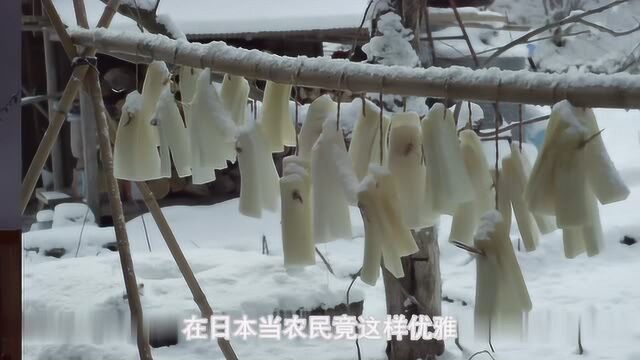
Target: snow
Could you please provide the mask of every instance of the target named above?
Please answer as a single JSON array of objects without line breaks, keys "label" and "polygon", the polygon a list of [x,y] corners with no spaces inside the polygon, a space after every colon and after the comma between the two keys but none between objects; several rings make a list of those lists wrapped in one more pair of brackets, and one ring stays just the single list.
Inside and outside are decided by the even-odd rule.
[{"label": "snow", "polygon": [[[165,24],[168,16],[173,23],[172,30],[180,29],[186,35],[196,35],[270,32],[285,31],[336,29],[345,28],[358,28],[361,22],[368,0],[324,0],[320,1],[304,0],[239,0],[230,2],[225,0],[162,0],[159,5],[157,12]],[[65,24],[70,25],[76,24],[72,0],[53,0]],[[104,8],[104,4],[99,0],[85,0],[89,21],[92,25],[96,24]],[[139,31],[134,21],[118,14],[114,19],[110,28],[120,30]],[[123,4],[136,2],[141,9],[155,7],[155,0],[127,0]]]}]

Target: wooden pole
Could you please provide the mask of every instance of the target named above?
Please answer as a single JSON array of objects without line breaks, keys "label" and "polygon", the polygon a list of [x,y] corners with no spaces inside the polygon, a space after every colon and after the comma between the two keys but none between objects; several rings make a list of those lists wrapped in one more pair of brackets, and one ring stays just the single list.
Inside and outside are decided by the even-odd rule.
[{"label": "wooden pole", "polygon": [[[437,226],[417,230],[412,232],[419,249],[418,253],[402,258],[403,267],[405,274],[404,278],[397,279],[383,267],[383,277],[387,309],[387,315],[404,315],[409,320],[412,315],[427,315],[431,318],[441,315],[441,280],[439,264],[439,249],[437,241]],[[441,355],[444,351],[444,342],[435,340],[423,340],[413,341],[404,336],[400,342],[395,338],[387,342],[387,359],[396,360],[434,359],[437,355]],[[412,298],[411,302],[406,301]]]},{"label": "wooden pole", "polygon": [[84,185],[86,200],[87,204],[95,216],[96,220],[100,223],[102,212],[100,198],[100,181],[98,167],[97,136],[96,121],[90,98],[86,91],[81,91],[80,96],[81,118],[81,126],[83,150],[84,172]]},{"label": "wooden pole", "polygon": [[113,159],[105,111],[98,79],[97,72],[93,69],[86,74],[86,82],[94,111],[94,116],[97,122],[101,159],[106,177],[110,205],[118,247],[119,256],[123,274],[129,307],[136,332],[138,349],[141,360],[152,360],[147,333],[144,328],[144,324],[142,308],[130,250],[126,226],[118,184],[113,174]]},{"label": "wooden pole", "polygon": [[[139,355],[141,360],[153,360],[152,356],[147,331],[145,330],[143,312],[135,273],[130,248],[118,183],[114,175],[112,148],[109,135],[109,128],[100,86],[97,67],[92,66],[85,76],[84,83],[88,92],[97,125],[101,159],[107,183],[109,200],[118,247],[119,256],[124,279],[128,302],[133,324],[135,328]],[[74,0],[77,21],[81,26],[88,27],[88,22],[83,0]],[[59,17],[54,9],[49,11],[49,17]]]},{"label": "wooden pole", "polygon": [[[477,70],[458,67],[446,68],[406,68],[369,64],[355,63],[340,59],[283,57],[258,51],[235,48],[220,42],[204,44],[172,40],[164,36],[142,33],[73,29],[70,33],[74,43],[85,46],[95,46],[101,50],[152,58],[174,64],[201,68],[209,67],[218,72],[285,83],[293,82],[297,85],[337,90],[348,90],[355,93],[384,91],[384,93],[408,96],[448,97],[460,100],[494,102],[497,97],[503,102],[551,105],[567,98],[574,106],[616,108],[640,108],[640,75],[621,74],[611,75],[589,74],[551,74],[501,70],[494,68]],[[499,92],[497,84],[501,84]]]},{"label": "wooden pole", "polygon": [[[213,315],[213,311],[192,270],[177,241],[175,236],[161,210],[154,195],[145,182],[135,182],[143,197],[144,201],[159,229],[175,261],[191,292],[194,300],[200,310],[202,317],[208,319]],[[217,342],[222,352],[227,360],[236,360],[238,359],[229,341],[218,337]]]},{"label": "wooden pole", "polygon": [[[51,95],[58,92],[57,70],[54,45],[51,39],[51,34],[47,29],[42,32],[44,51],[44,55],[46,74],[46,87],[47,95]],[[61,142],[59,140],[55,142],[51,156],[54,191],[62,191],[64,187],[64,173]],[[53,99],[48,99],[48,119],[53,119],[55,114],[55,105],[56,101]]]},{"label": "wooden pole", "polygon": [[[30,199],[43,167],[53,148],[60,130],[81,86],[84,77],[88,69],[87,65],[74,66],[73,72],[57,105],[54,116],[50,119],[48,127],[42,139],[34,157],[25,176],[20,194],[21,200],[21,206],[20,211],[23,213]],[[113,19],[121,0],[111,0],[105,9],[98,23],[97,27],[108,27]],[[94,56],[97,50],[88,46],[82,53],[82,57]],[[43,0],[42,2],[48,10],[55,9],[51,0]],[[66,36],[66,32],[59,36]],[[65,47],[66,52],[71,50]]]}]

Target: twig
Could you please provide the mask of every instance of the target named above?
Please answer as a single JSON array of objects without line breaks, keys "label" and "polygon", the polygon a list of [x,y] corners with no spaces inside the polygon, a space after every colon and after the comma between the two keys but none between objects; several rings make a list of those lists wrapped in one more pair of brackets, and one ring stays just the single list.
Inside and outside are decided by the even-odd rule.
[{"label": "twig", "polygon": [[452,240],[451,243],[455,246],[464,250],[470,253],[483,256],[485,255],[484,251],[456,240]]},{"label": "twig", "polygon": [[524,43],[535,36],[551,29],[571,23],[577,22],[590,15],[602,12],[608,9],[627,2],[629,0],[616,0],[606,5],[572,16],[567,17],[559,21],[551,23],[542,27],[533,30],[500,48],[489,57],[484,63],[483,67],[488,67],[493,64],[496,58],[517,45]]},{"label": "twig", "polygon": [[592,22],[582,19],[577,22],[583,25],[597,29],[599,31],[604,32],[615,37],[625,36],[633,33],[640,30],[640,24],[636,27],[629,30],[618,32],[608,28]]},{"label": "twig", "polygon": [[[522,125],[523,126],[547,120],[549,119],[550,115],[544,115],[538,117],[523,121],[522,123],[516,122],[510,124],[502,127],[498,129],[498,133],[503,133],[511,130]],[[486,132],[476,131],[477,135],[481,137],[493,137],[497,134],[495,130],[491,132]]]},{"label": "twig", "polygon": [[355,53],[355,49],[359,40],[360,34],[362,30],[367,17],[368,12],[374,1],[375,0],[370,0],[366,8],[364,13],[360,24],[356,33],[352,47],[349,52],[348,54],[348,58],[349,58]]},{"label": "twig", "polygon": [[[358,272],[352,275],[352,280],[347,289],[346,296],[346,303],[348,309],[350,305],[350,292],[355,282],[360,275],[362,271],[362,266],[358,271]],[[359,344],[359,337],[356,337],[355,341],[357,352],[358,360],[362,360],[361,354],[361,350]],[[357,320],[359,323],[359,319],[357,316]]]},{"label": "twig", "polygon": [[315,251],[319,256],[330,273],[335,276],[335,273],[330,264],[324,256],[317,247],[315,247]]},{"label": "twig", "polygon": [[486,354],[490,356],[491,358],[495,360],[495,359],[492,354],[488,351],[486,350],[481,350],[483,351],[479,351],[470,356],[468,359],[469,360],[473,359],[476,356],[482,354]]},{"label": "twig", "polygon": [[467,32],[465,27],[463,23],[457,8],[456,1],[454,0],[449,0],[450,5],[453,11],[455,17],[461,29],[464,39],[467,44],[473,60],[476,67],[479,67],[479,63],[478,59]]},{"label": "twig", "polygon": [[86,222],[90,209],[88,205],[84,217],[83,222],[80,233],[76,250],[75,255],[74,257],[78,258],[78,255],[81,244],[83,233],[86,223]]},{"label": "twig", "polygon": [[437,58],[435,49],[434,40],[429,19],[429,14],[428,1],[430,0],[424,0],[424,9],[425,15],[426,31],[427,33],[429,46],[431,51],[432,59],[432,65],[435,65]]}]

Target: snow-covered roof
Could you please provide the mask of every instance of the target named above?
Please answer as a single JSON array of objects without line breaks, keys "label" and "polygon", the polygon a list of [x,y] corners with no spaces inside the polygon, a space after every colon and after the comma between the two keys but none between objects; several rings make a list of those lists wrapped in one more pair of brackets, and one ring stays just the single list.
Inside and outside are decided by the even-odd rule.
[{"label": "snow-covered roof", "polygon": [[[280,32],[307,30],[319,30],[353,28],[359,27],[367,5],[367,0],[219,0],[162,0],[157,11],[158,16],[167,16],[187,35],[233,34],[238,33]],[[72,0],[53,0],[64,22],[69,25],[76,25]],[[105,6],[100,0],[85,0],[89,20],[92,25],[96,24]],[[138,31],[134,21],[118,14],[109,27],[113,29]],[[144,8],[154,5],[156,0],[136,0],[139,7]],[[134,3],[133,0],[128,0],[123,3]]]}]

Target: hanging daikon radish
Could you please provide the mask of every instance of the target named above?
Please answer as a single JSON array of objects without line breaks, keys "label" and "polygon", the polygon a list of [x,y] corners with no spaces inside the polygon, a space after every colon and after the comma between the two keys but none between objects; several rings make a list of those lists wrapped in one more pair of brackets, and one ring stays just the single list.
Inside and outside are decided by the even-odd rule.
[{"label": "hanging daikon radish", "polygon": [[156,114],[157,107],[161,94],[170,87],[170,73],[165,63],[161,61],[153,61],[148,66],[142,90],[142,104],[141,109],[138,115],[146,124],[153,129],[149,131],[152,135],[154,143],[158,146],[160,142],[158,130],[153,124],[153,120]]},{"label": "hanging daikon radish", "polygon": [[161,172],[163,177],[171,177],[171,160],[172,158],[179,177],[183,177],[191,175],[191,170],[188,135],[182,117],[176,104],[174,96],[170,89],[166,88],[160,98],[157,110],[157,125],[160,136],[160,146]]},{"label": "hanging daikon radish", "polygon": [[585,157],[589,165],[586,169],[586,174],[591,188],[602,205],[624,200],[629,196],[630,192],[610,158],[601,136],[597,135],[600,131],[593,110],[588,108],[575,108],[574,106],[573,110],[587,129],[591,138],[584,146]]},{"label": "hanging daikon radish", "polygon": [[323,127],[323,131],[313,147],[311,156],[312,180],[314,237],[317,243],[323,243],[340,238],[351,239],[352,235],[350,218],[348,206],[357,202],[357,180],[349,161],[342,131],[336,129],[335,121],[327,121]]},{"label": "hanging daikon radish", "polygon": [[220,96],[229,113],[231,118],[237,127],[245,126],[246,118],[247,104],[250,87],[247,81],[243,77],[228,74],[224,76],[220,92]]},{"label": "hanging daikon radish", "polygon": [[[217,90],[211,83],[211,74],[209,69],[205,69],[200,74],[196,83],[195,93],[190,104],[191,112],[190,136],[192,157],[192,164],[193,168],[211,169],[211,175],[214,169],[222,169],[227,167],[226,161],[234,159],[235,151],[234,147],[235,139],[235,126],[229,117],[220,100]],[[196,175],[194,170],[194,183]]]},{"label": "hanging daikon radish", "polygon": [[244,215],[257,218],[260,218],[264,209],[275,211],[277,208],[279,189],[278,176],[271,154],[268,150],[265,140],[262,133],[254,123],[239,132],[237,143],[238,160],[241,178],[241,187],[239,205],[239,211]]},{"label": "hanging daikon radish", "polygon": [[363,270],[367,283],[374,284],[377,271],[373,268],[380,265],[380,252],[381,250],[385,268],[395,277],[403,277],[404,273],[401,260],[402,256],[411,255],[419,250],[412,236],[411,232],[405,224],[400,211],[398,198],[393,177],[387,169],[378,166],[372,165],[368,176],[362,181],[358,195],[358,205],[363,215],[365,230],[365,258],[363,264]]},{"label": "hanging daikon radish", "polygon": [[524,165],[523,157],[516,144],[511,144],[511,154],[502,160],[502,167],[504,170],[504,175],[508,180],[508,185],[509,196],[520,234],[526,250],[531,251],[535,250],[539,240],[539,232],[535,220],[528,207],[523,195],[527,180]]},{"label": "hanging daikon radish", "polygon": [[584,243],[586,252],[589,257],[598,255],[604,247],[604,236],[600,219],[598,206],[598,202],[595,195],[590,188],[587,195],[588,201],[588,206],[589,224],[582,228]]},{"label": "hanging daikon radish", "polygon": [[456,240],[466,244],[471,245],[476,228],[482,215],[495,207],[495,196],[493,190],[493,181],[487,160],[484,154],[483,147],[478,136],[471,130],[463,130],[460,134],[462,156],[464,160],[465,167],[470,178],[474,194],[473,199],[458,205],[454,214],[452,224],[450,236],[450,241]]},{"label": "hanging daikon radish", "polygon": [[[485,253],[478,257],[477,274],[475,324],[476,334],[487,334],[490,319],[500,319],[505,322],[513,318],[513,308],[518,309],[522,312],[527,312],[531,310],[532,306],[529,294],[510,239],[508,234],[509,230],[498,211],[490,211],[482,217],[480,225],[474,239],[475,246]],[[510,324],[494,324],[500,327],[508,327]],[[500,304],[506,304],[508,308],[499,308]]]},{"label": "hanging daikon radish", "polygon": [[299,155],[304,158],[310,158],[312,149],[313,146],[322,132],[324,123],[329,119],[336,119],[337,104],[331,99],[330,95],[322,95],[312,102],[307,111],[306,117],[299,134]]},{"label": "hanging daikon radish", "polygon": [[422,154],[422,143],[419,117],[417,113],[411,112],[393,114],[391,121],[391,128],[389,138],[389,154],[387,160],[387,167],[393,176],[403,217],[407,225],[411,228],[417,228],[432,225],[424,216],[424,206],[426,169],[423,163]]},{"label": "hanging daikon radish", "polygon": [[584,235],[581,227],[570,227],[562,229],[563,237],[563,242],[565,257],[571,259],[585,252],[585,248]]},{"label": "hanging daikon radish", "polygon": [[260,119],[259,124],[268,141],[269,147],[272,152],[280,152],[284,151],[284,146],[296,146],[296,132],[292,120],[289,108],[289,100],[291,92],[291,85],[283,84],[267,81],[264,92],[262,115]]},{"label": "hanging daikon radish", "polygon": [[[354,170],[358,179],[362,180],[367,174],[370,164],[382,164],[385,158],[386,146],[386,135],[389,124],[389,119],[383,113],[382,128],[383,150],[382,162],[380,158],[380,108],[370,101],[365,99],[364,109],[364,113],[360,115],[355,124],[349,149],[349,156],[352,162]],[[353,102],[354,106],[361,106],[360,99],[355,99]]]},{"label": "hanging daikon radish", "polygon": [[315,246],[312,233],[311,181],[308,171],[297,163],[290,162],[286,169],[286,173],[280,180],[281,212],[281,222],[283,246],[284,262],[285,268],[310,265],[315,264]]},{"label": "hanging daikon radish", "polygon": [[138,116],[142,108],[142,95],[136,91],[129,93],[122,108],[121,117],[118,126],[114,148],[114,174],[116,178],[133,181],[143,181],[155,179],[162,177],[160,169],[160,158],[158,154],[157,146],[154,141],[153,132],[154,128],[143,122],[142,118]]},{"label": "hanging daikon radish", "polygon": [[[511,145],[512,153],[517,149],[520,156],[513,158],[516,169],[522,169],[518,171],[524,171],[524,178],[525,180],[522,192],[523,199],[529,208],[529,205],[524,197],[529,179],[532,169],[532,162],[529,157],[530,156],[526,150],[526,147],[523,148],[523,152],[519,152],[519,148],[514,144]],[[557,230],[555,218],[551,216],[534,213],[532,213],[538,229],[541,234],[545,235]]]},{"label": "hanging daikon radish", "polygon": [[434,210],[442,214],[453,214],[456,208],[460,204],[473,200],[474,196],[473,191],[458,142],[457,134],[452,113],[441,104],[434,104],[427,117],[422,122],[423,146],[428,166],[430,170],[427,175],[430,179],[432,199]]},{"label": "hanging daikon radish", "polygon": [[183,111],[185,116],[185,123],[188,129],[191,123],[191,102],[195,94],[197,80],[203,70],[195,68],[183,66],[180,70],[179,75],[179,84],[181,99],[183,107]]}]

